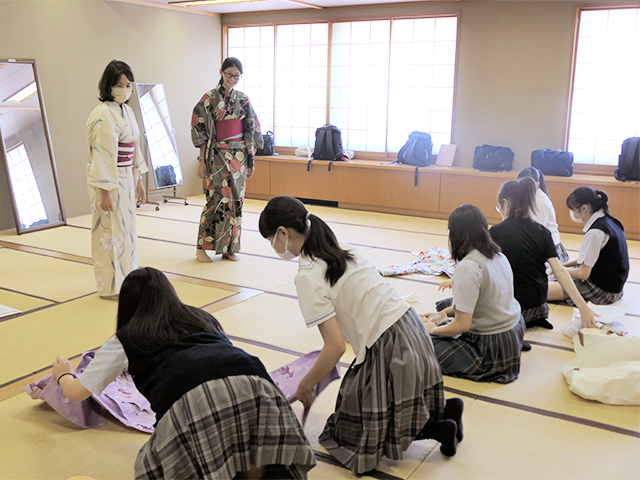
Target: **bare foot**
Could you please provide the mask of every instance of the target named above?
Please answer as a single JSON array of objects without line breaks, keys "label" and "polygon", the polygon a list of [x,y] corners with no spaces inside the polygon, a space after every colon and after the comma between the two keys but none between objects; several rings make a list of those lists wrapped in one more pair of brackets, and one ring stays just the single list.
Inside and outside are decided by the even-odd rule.
[{"label": "bare foot", "polygon": [[118,300],[119,298],[119,294],[114,294],[116,295],[110,295],[100,296],[100,298],[108,300]]},{"label": "bare foot", "polygon": [[213,261],[204,250],[200,249],[196,249],[196,256],[197,260],[203,263],[210,263]]},{"label": "bare foot", "polygon": [[238,256],[233,253],[230,254],[226,253],[222,255],[222,258],[225,259],[232,261],[239,261],[239,256]]}]

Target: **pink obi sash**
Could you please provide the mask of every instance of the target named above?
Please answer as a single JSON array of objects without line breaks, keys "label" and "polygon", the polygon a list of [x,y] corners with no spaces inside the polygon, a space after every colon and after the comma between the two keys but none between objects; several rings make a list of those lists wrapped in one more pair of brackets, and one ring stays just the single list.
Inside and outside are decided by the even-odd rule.
[{"label": "pink obi sash", "polygon": [[135,143],[126,143],[118,142],[118,152],[117,167],[131,167],[133,163],[133,158],[135,150]]},{"label": "pink obi sash", "polygon": [[242,141],[243,137],[243,133],[242,120],[236,119],[230,120],[219,120],[215,121],[216,137],[216,142],[231,141]]}]

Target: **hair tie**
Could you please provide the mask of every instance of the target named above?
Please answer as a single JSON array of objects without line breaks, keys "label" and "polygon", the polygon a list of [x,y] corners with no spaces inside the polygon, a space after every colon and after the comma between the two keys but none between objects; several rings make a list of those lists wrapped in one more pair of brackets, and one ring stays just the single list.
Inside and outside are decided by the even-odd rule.
[{"label": "hair tie", "polygon": [[312,213],[308,212],[307,213],[305,217],[306,220],[309,220],[309,218],[311,214]]}]

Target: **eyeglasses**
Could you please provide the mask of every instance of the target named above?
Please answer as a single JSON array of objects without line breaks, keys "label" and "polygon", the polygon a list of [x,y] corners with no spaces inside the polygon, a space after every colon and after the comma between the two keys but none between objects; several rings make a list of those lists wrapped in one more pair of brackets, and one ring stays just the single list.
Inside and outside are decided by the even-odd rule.
[{"label": "eyeglasses", "polygon": [[242,74],[238,74],[234,75],[227,72],[223,72],[224,76],[229,80],[239,80],[242,76]]}]

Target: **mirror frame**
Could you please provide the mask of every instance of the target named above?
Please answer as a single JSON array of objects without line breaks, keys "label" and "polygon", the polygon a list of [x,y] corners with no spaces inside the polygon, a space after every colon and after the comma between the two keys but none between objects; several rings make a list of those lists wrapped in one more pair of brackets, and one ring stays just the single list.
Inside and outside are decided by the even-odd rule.
[{"label": "mirror frame", "polygon": [[8,190],[10,194],[15,223],[18,235],[25,233],[42,230],[67,225],[66,216],[62,197],[54,154],[52,146],[43,96],[35,59],[22,59],[0,58],[0,63],[17,64],[30,64],[33,70],[34,78],[37,88],[37,92],[41,113],[41,119],[43,123],[45,137],[49,154],[50,165],[55,186],[59,207],[61,220],[29,228],[22,228],[21,225],[8,165],[6,147],[2,133],[2,130],[0,126],[0,152],[1,153],[8,184]]}]

